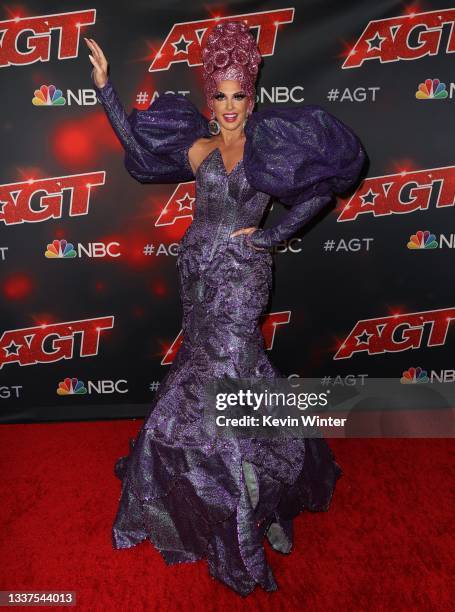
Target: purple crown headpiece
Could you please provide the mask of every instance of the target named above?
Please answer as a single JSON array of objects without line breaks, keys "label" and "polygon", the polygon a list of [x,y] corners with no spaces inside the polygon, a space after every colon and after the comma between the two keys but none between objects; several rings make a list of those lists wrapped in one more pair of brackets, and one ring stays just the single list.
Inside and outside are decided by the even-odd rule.
[{"label": "purple crown headpiece", "polygon": [[215,26],[207,36],[206,43],[202,50],[203,72],[204,90],[209,108],[213,112],[212,97],[218,90],[217,83],[223,80],[238,80],[250,100],[249,111],[251,112],[254,106],[256,92],[255,87],[261,56],[256,42],[247,25],[241,21],[225,21]]}]

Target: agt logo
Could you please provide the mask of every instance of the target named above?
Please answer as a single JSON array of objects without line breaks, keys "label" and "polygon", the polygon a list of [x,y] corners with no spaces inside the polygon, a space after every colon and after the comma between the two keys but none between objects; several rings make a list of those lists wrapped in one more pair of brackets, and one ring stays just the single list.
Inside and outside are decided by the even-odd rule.
[{"label": "agt logo", "polygon": [[455,203],[455,166],[442,167],[411,171],[404,170],[394,174],[365,178],[355,193],[348,200],[344,199],[337,210],[341,210],[336,222],[354,221],[361,215],[371,215],[375,217],[398,214],[402,215],[416,212],[453,207]]},{"label": "agt logo", "polygon": [[435,310],[398,314],[363,320],[358,321],[346,338],[340,345],[333,359],[347,359],[358,353],[366,352],[370,355],[399,352],[427,347],[443,346],[446,342],[448,332],[451,321],[455,318],[455,307],[449,307]]},{"label": "agt logo", "polygon": [[250,29],[257,30],[257,45],[262,56],[273,56],[278,32],[283,24],[292,23],[294,18],[294,7],[274,10],[225,16],[217,16],[207,19],[177,23],[172,28],[159,49],[149,67],[149,72],[168,70],[172,64],[185,62],[190,67],[202,65],[201,47],[205,44],[205,38],[210,29],[220,23],[234,19],[241,21],[248,25]]},{"label": "agt logo", "polygon": [[122,386],[127,384],[127,381],[123,379],[116,381],[108,380],[88,381],[86,386],[83,381],[76,378],[71,378],[67,377],[62,381],[60,381],[56,391],[57,394],[61,396],[80,395],[95,393],[100,395],[116,393],[128,393],[128,389],[126,386],[122,388]]},{"label": "agt logo", "polygon": [[7,364],[17,363],[21,366],[27,366],[48,363],[55,363],[64,359],[71,359],[76,356],[85,357],[98,355],[100,335],[103,330],[114,329],[114,316],[108,316],[86,319],[37,325],[31,327],[6,330],[0,333],[0,369]]},{"label": "agt logo", "polygon": [[[61,219],[64,214],[69,217],[88,214],[91,196],[96,186],[105,184],[106,171],[95,171],[87,173],[35,179],[31,178],[19,182],[0,184],[0,223],[7,225],[43,222],[52,219]],[[64,194],[69,195],[64,206]]]},{"label": "agt logo", "polygon": [[120,247],[120,243],[116,242],[112,242],[105,244],[101,242],[91,243],[84,245],[81,243],[77,243],[77,252],[74,248],[74,245],[64,239],[55,239],[52,243],[47,245],[47,249],[45,252],[45,257],[51,259],[70,259],[84,255],[91,258],[114,257],[120,257],[122,253],[114,251]]},{"label": "agt logo", "polygon": [[32,100],[32,104],[35,106],[63,106],[67,104],[69,107],[73,103],[82,106],[94,105],[97,104],[97,99],[95,91],[92,89],[82,89],[77,90],[77,94],[67,88],[66,99],[63,95],[63,92],[51,83],[50,85],[42,85],[39,89],[35,90]]},{"label": "agt logo", "polygon": [[[429,56],[434,56],[444,50],[447,54],[455,52],[455,32],[453,26],[455,15],[455,9],[447,9],[424,12],[416,12],[411,6],[406,12],[407,14],[384,19],[370,21],[355,44],[347,53],[347,57],[342,66],[343,69],[353,68],[361,66],[366,62],[375,60],[384,63],[417,60]],[[443,39],[445,33],[445,49],[442,49]]]},{"label": "agt logo", "polygon": [[[52,39],[56,45],[58,38],[57,55],[58,59],[76,58],[78,54],[81,28],[95,24],[96,18],[96,9],[86,10],[35,16],[23,16],[16,15],[11,19],[0,21],[1,44],[0,49],[0,68],[15,65],[28,65],[39,61],[43,62],[51,60],[50,51]],[[55,37],[51,36],[55,29]]]}]

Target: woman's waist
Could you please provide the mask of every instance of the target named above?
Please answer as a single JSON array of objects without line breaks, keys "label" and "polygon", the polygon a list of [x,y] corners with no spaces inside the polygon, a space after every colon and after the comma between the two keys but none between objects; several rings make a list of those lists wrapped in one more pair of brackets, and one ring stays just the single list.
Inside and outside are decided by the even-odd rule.
[{"label": "woman's waist", "polygon": [[257,250],[248,243],[248,236],[244,233],[233,236],[231,235],[235,229],[229,228],[224,228],[224,232],[219,231],[208,235],[205,233],[203,238],[198,236],[196,233],[187,231],[180,243],[178,253],[178,257],[190,261],[207,262],[224,261],[224,264],[230,266],[230,262],[233,258],[240,265],[248,260],[256,260],[261,259],[271,264],[271,253],[267,250]]},{"label": "woman's waist", "polygon": [[226,219],[211,220],[206,218],[199,220],[195,218],[191,224],[187,229],[183,237],[187,241],[197,241],[201,240],[209,243],[213,242],[215,238],[223,235],[227,237],[237,230],[249,227],[256,227],[259,223],[261,219],[242,219],[238,218],[234,219]]}]

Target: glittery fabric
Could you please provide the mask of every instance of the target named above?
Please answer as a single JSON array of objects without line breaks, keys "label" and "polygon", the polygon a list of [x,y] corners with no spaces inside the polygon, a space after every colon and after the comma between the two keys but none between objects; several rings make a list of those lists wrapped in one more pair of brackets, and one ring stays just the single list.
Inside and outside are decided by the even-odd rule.
[{"label": "glittery fabric", "polygon": [[266,229],[260,228],[249,237],[250,243],[258,247],[272,247],[289,238],[305,225],[330,202],[335,194],[343,193],[356,183],[366,160],[366,153],[359,139],[347,125],[317,105],[306,105],[301,107],[265,109],[252,114],[245,127],[246,142],[244,152],[245,174],[250,184],[258,190],[270,194],[291,208],[277,225]]},{"label": "glittery fabric", "polygon": [[[169,564],[207,559],[210,574],[244,596],[258,585],[270,592],[277,588],[273,573],[266,560],[263,545],[265,536],[277,552],[288,553],[292,546],[292,521],[302,510],[327,511],[340,469],[324,439],[225,439],[209,437],[203,426],[202,388],[205,382],[224,375],[267,379],[281,376],[266,354],[258,320],[267,308],[272,283],[272,255],[268,249],[258,250],[249,245],[245,235],[229,237],[234,230],[259,224],[271,195],[282,195],[291,206],[278,232],[280,237],[295,229],[342,184],[341,167],[350,168],[345,183],[354,181],[362,154],[352,146],[356,141],[319,110],[290,109],[256,115],[248,130],[244,156],[228,175],[217,147],[202,161],[194,177],[188,158],[188,150],[197,137],[209,137],[206,120],[185,96],[162,94],[147,111],[134,110],[127,116],[110,80],[97,94],[125,150],[125,167],[140,182],[196,181],[196,203],[194,219],[179,244],[177,259],[183,314],[183,342],[156,394],[149,413],[136,439],[131,439],[129,454],[118,459],[114,469],[123,486],[112,533],[114,548],[129,548],[148,538]],[[313,198],[310,214],[300,204],[307,197]],[[308,172],[302,158],[311,150]],[[342,157],[345,150],[353,153],[343,162]],[[288,157],[287,145],[297,158]]]},{"label": "glittery fabric", "polygon": [[203,86],[209,110],[214,113],[213,99],[218,90],[218,84],[225,80],[238,80],[249,101],[248,114],[253,110],[256,93],[255,84],[262,57],[255,38],[252,34],[247,24],[242,21],[230,20],[216,24],[204,38],[201,48],[201,52],[203,68],[202,73]]}]

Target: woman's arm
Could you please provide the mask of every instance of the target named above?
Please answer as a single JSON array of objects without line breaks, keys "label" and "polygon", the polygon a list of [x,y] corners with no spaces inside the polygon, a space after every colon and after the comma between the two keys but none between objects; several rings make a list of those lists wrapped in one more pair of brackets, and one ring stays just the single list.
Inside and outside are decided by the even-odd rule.
[{"label": "woman's arm", "polygon": [[148,109],[142,110],[134,108],[128,116],[107,72],[107,60],[98,45],[91,39],[85,39],[93,54],[89,56],[94,66],[92,75],[98,101],[102,104],[111,125],[125,151],[124,164],[128,172],[140,182],[161,184],[183,182],[195,179],[188,155],[188,151],[197,139],[209,135],[207,120],[190,100],[181,94],[165,93],[157,97]]},{"label": "woman's arm", "polygon": [[318,105],[305,105],[300,107],[264,109],[251,114],[245,127],[246,139],[244,155],[244,169],[250,184],[258,190],[276,198],[289,207],[276,226],[265,229],[258,229],[248,236],[247,243],[257,248],[270,248],[289,238],[302,228],[339,194],[345,193],[353,187],[358,180],[367,156],[359,139],[350,127]]},{"label": "woman's arm", "polygon": [[251,234],[247,236],[246,241],[251,245],[258,248],[269,248],[275,246],[287,239],[292,237],[296,232],[302,228],[328,204],[333,198],[329,195],[324,196],[316,196],[306,201],[300,203],[289,209],[280,222],[275,226],[265,229],[259,228]]},{"label": "woman's arm", "polygon": [[92,75],[93,83],[97,95],[97,99],[103,106],[110,123],[121,143],[127,155],[126,162],[130,157],[133,162],[133,176],[141,181],[146,179],[150,165],[153,160],[147,155],[147,151],[140,145],[135,136],[128,116],[118,95],[108,75],[108,70],[109,64],[100,46],[93,39],[85,38],[84,39],[91,52],[88,57],[93,65]]},{"label": "woman's arm", "polygon": [[134,133],[130,120],[133,115],[128,116],[118,95],[109,77],[106,83],[101,89],[94,84],[98,100],[103,106],[109,121],[113,129],[120,141],[126,153],[125,160],[125,165],[130,174],[140,182],[148,182],[150,175],[150,171],[157,162],[151,151],[144,148],[138,141]]}]

